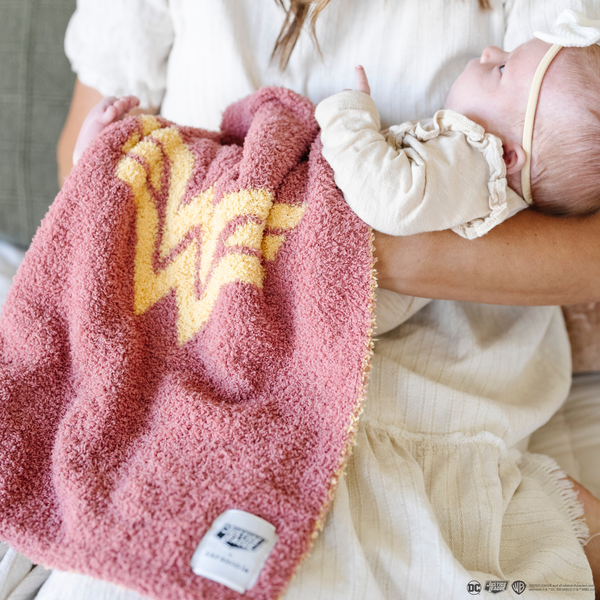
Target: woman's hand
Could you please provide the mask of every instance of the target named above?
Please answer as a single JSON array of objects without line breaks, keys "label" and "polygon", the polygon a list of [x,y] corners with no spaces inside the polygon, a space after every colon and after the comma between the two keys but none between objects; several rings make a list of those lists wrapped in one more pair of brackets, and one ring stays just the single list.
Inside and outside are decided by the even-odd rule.
[{"label": "woman's hand", "polygon": [[393,237],[375,232],[375,254],[377,259],[378,281],[380,287],[418,297],[470,301],[494,304],[519,305],[569,305],[600,300],[600,214],[585,218],[562,218],[546,216],[531,210],[523,210],[482,237],[470,242],[450,231],[433,232],[406,237]]}]

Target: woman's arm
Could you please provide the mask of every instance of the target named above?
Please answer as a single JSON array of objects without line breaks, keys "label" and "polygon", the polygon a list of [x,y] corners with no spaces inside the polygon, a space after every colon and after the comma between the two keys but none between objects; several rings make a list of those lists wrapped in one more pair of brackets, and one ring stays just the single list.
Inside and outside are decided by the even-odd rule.
[{"label": "woman's arm", "polygon": [[[69,112],[57,146],[58,180],[61,188],[72,167],[73,153],[79,132],[85,118],[89,112],[103,97],[100,92],[83,84],[77,79],[75,85]],[[155,107],[138,107],[132,110],[127,114],[156,114],[159,110]]]},{"label": "woman's arm", "polygon": [[545,216],[530,210],[524,210],[495,228],[481,238],[469,242],[450,231],[426,233],[408,237],[393,237],[375,233],[375,244],[379,285],[383,288],[414,296],[510,305],[566,305],[600,300],[600,215],[584,218],[562,218]]},{"label": "woman's arm", "polygon": [[77,78],[76,80],[72,100],[67,118],[59,139],[57,149],[58,175],[59,186],[62,186],[72,167],[72,158],[75,145],[82,123],[89,112],[102,98],[102,94],[96,90],[83,84]]}]

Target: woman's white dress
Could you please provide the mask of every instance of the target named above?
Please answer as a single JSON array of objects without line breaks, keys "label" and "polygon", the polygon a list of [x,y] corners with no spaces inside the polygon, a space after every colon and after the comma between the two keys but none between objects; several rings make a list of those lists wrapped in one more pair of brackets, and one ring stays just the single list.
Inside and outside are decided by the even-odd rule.
[{"label": "woman's white dress", "polygon": [[[285,595],[286,600],[407,600],[470,598],[466,584],[475,579],[485,588],[486,582],[509,581],[502,598],[519,597],[510,587],[516,579],[527,583],[527,598],[593,598],[591,573],[580,542],[586,535],[579,506],[553,459],[526,452],[531,434],[548,422],[564,403],[571,382],[569,344],[559,307],[519,308],[444,301],[416,301],[383,292],[378,310],[381,334],[375,346],[368,397],[354,449],[325,526]],[[265,84],[285,85],[317,101],[353,85],[355,64],[364,64],[384,126],[434,114],[442,106],[449,87],[468,61],[490,44],[510,49],[532,37],[534,29],[549,29],[559,11],[568,6],[600,19],[600,0],[491,0],[492,10],[480,11],[477,0],[333,0],[317,20],[321,57],[305,31],[283,75],[268,61],[284,15],[273,0],[80,0],[66,38],[66,51],[81,81],[109,96],[135,92],[145,105],[160,105],[163,116],[182,124],[217,129],[223,107]],[[55,571],[38,594],[38,600],[135,599],[138,594],[83,576]],[[534,587],[562,585],[587,585],[587,591],[558,593]],[[583,483],[594,489],[600,482],[597,470]],[[538,435],[537,444],[550,451],[553,439]],[[563,443],[561,424],[552,423],[557,442]]]}]

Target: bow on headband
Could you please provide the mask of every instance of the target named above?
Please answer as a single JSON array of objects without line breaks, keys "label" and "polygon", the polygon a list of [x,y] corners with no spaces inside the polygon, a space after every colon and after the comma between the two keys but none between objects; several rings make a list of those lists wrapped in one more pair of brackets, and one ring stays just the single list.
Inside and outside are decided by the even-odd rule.
[{"label": "bow on headband", "polygon": [[600,43],[600,20],[592,20],[588,18],[583,14],[577,11],[567,9],[562,12],[557,19],[554,27],[550,33],[535,31],[534,36],[550,44],[557,44],[564,47],[584,47]]},{"label": "bow on headband", "polygon": [[524,124],[522,146],[526,156],[526,162],[521,172],[522,195],[529,205],[533,203],[530,176],[533,129],[538,99],[543,78],[550,64],[562,47],[585,47],[600,43],[600,20],[591,20],[578,11],[567,9],[562,12],[557,19],[554,27],[550,33],[535,31],[534,36],[552,45],[540,63],[535,73],[530,89]]}]

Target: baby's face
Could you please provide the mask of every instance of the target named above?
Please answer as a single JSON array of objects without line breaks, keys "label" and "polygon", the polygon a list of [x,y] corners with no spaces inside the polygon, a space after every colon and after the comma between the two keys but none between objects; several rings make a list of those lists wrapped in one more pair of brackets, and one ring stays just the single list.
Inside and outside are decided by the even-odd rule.
[{"label": "baby's face", "polygon": [[446,101],[446,108],[456,111],[482,126],[488,132],[496,135],[504,141],[511,140],[520,143],[522,134],[522,127],[531,83],[538,65],[551,45],[535,38],[518,47],[509,53],[494,46],[487,47],[479,59],[471,60],[451,88]]}]

